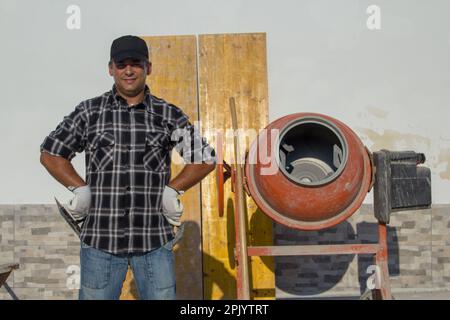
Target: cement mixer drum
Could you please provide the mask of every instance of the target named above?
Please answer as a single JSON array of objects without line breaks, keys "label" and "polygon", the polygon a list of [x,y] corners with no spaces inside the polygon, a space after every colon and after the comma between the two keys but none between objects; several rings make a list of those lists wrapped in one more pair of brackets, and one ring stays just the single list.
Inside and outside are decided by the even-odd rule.
[{"label": "cement mixer drum", "polygon": [[290,227],[302,230],[318,230],[334,226],[348,218],[359,208],[370,188],[373,171],[369,153],[355,133],[343,123],[326,115],[311,113],[299,113],[286,116],[273,122],[261,132],[252,144],[246,157],[245,174],[248,191],[262,211],[277,222]]}]

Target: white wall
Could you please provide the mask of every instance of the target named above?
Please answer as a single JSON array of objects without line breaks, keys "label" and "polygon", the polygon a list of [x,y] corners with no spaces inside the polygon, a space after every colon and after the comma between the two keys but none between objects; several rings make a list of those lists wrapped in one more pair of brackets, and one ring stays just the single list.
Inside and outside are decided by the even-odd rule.
[{"label": "white wall", "polygon": [[[319,0],[230,0],[226,1],[190,0],[81,1],[45,0],[36,1],[0,0],[0,58],[2,72],[0,76],[0,140],[2,148],[0,171],[0,203],[53,203],[53,195],[67,200],[69,193],[51,178],[39,163],[39,146],[45,136],[81,101],[110,89],[112,81],[106,73],[111,41],[124,34],[161,35],[267,32],[268,47],[270,121],[289,113],[310,111],[324,113],[338,118],[354,129],[368,147],[374,151],[382,148],[411,149],[425,153],[433,173],[433,203],[450,203],[450,130],[447,122],[450,117],[450,0],[411,1]],[[366,25],[367,8],[371,3],[381,7],[381,30],[369,31]],[[66,29],[67,6],[77,4],[81,10],[81,30]],[[83,157],[77,156],[74,161],[83,176]]]}]

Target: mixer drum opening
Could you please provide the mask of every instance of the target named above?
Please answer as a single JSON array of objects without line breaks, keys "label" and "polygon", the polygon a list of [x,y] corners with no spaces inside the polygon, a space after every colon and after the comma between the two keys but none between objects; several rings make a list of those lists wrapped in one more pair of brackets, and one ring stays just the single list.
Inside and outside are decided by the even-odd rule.
[{"label": "mixer drum opening", "polygon": [[328,122],[326,122],[319,118],[312,117],[308,118],[298,119],[287,125],[281,133],[278,146],[278,166],[285,176],[292,181],[298,184],[306,186],[318,186],[326,184],[338,177],[341,173],[346,165],[348,156],[347,145],[345,138],[339,129]]}]

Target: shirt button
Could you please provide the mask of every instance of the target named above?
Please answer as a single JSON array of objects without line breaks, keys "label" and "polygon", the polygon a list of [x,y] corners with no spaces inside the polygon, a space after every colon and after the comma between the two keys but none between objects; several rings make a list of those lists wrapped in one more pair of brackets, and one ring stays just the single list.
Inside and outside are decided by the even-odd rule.
[{"label": "shirt button", "polygon": [[131,188],[132,187],[128,186],[125,188],[128,193],[131,189]]},{"label": "shirt button", "polygon": [[127,145],[127,150],[130,151],[131,151],[131,145]]},{"label": "shirt button", "polygon": [[129,165],[125,165],[124,168],[128,170],[129,168],[130,170],[130,166]]}]

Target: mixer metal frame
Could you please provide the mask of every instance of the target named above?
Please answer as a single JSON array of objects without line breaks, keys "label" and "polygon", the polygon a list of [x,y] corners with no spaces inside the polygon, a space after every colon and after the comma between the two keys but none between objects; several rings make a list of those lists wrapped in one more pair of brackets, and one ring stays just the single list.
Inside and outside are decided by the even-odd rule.
[{"label": "mixer metal frame", "polygon": [[[378,223],[378,242],[369,244],[349,244],[327,245],[303,245],[261,246],[244,246],[239,232],[236,232],[236,247],[237,275],[237,295],[238,299],[248,299],[250,293],[244,291],[248,290],[245,284],[249,281],[244,278],[244,274],[248,274],[248,270],[243,270],[244,263],[241,252],[246,252],[248,256],[290,256],[335,255],[374,254],[377,269],[376,273],[378,287],[376,289],[380,290],[381,299],[392,299],[388,265],[387,225],[383,223]],[[236,227],[239,231],[239,226],[245,224],[247,218],[245,212],[239,212],[242,210],[236,205],[239,201],[239,191],[237,185],[236,174],[232,172],[231,177],[231,183],[233,184],[235,205],[234,215]],[[236,170],[234,165],[231,170]]]},{"label": "mixer metal frame", "polygon": [[[216,174],[219,193],[219,215],[223,217],[223,185],[230,177],[234,196],[234,213],[236,233],[236,245],[235,256],[237,268],[237,298],[240,300],[250,300],[250,294],[248,256],[296,256],[373,254],[375,258],[376,267],[376,288],[377,294],[372,295],[376,298],[389,300],[392,299],[388,265],[387,224],[378,221],[378,242],[369,244],[314,245],[270,246],[247,246],[247,217],[245,207],[245,196],[244,191],[246,187],[243,174],[243,167],[237,160],[235,165],[230,166],[224,162],[221,147],[222,141],[218,141],[218,162]],[[233,129],[237,130],[237,119],[234,99],[230,97],[230,107],[233,125]],[[239,138],[235,134],[234,141],[235,160],[240,159],[239,149],[240,151]]]}]

